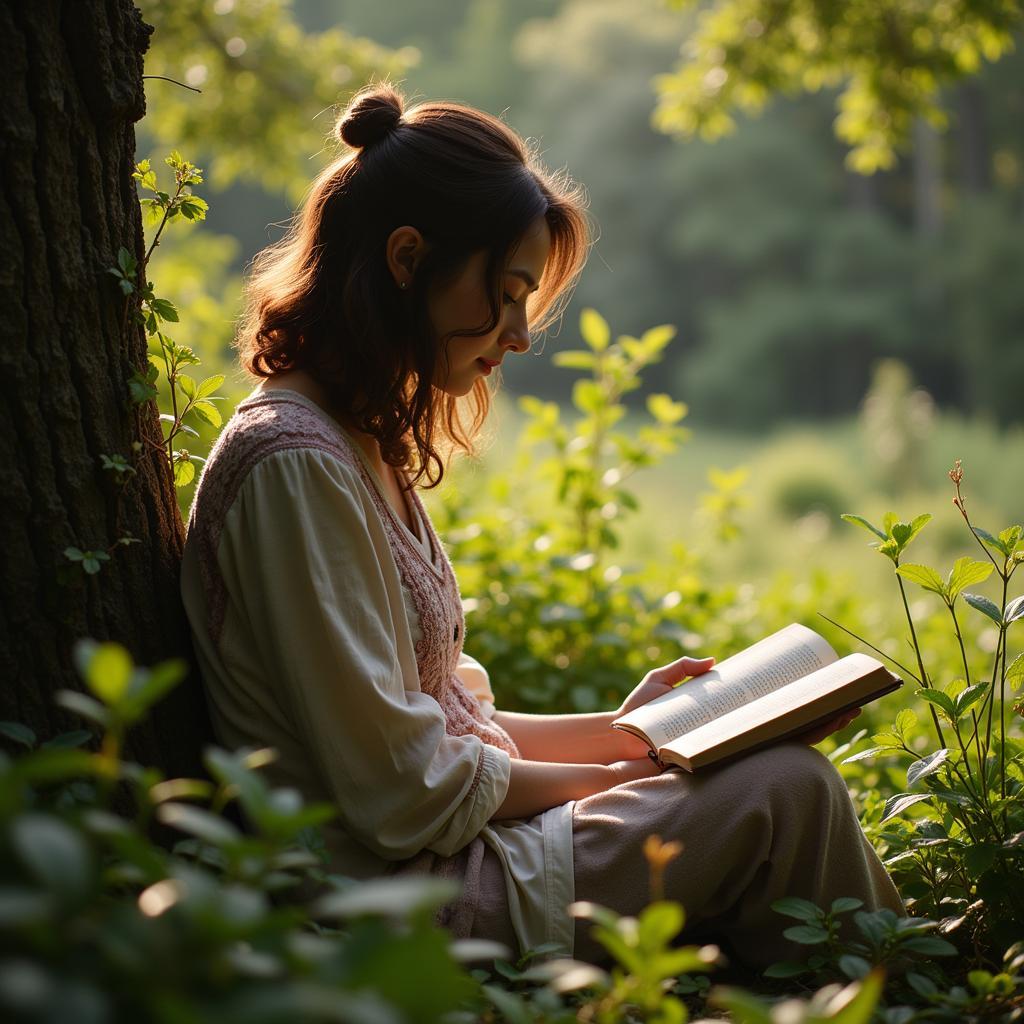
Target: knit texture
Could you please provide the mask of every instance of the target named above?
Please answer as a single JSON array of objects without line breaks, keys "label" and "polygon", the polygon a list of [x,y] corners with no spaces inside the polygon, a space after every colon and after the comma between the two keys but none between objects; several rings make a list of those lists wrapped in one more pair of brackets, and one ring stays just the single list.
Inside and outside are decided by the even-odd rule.
[{"label": "knit texture", "polygon": [[358,473],[385,527],[388,542],[403,583],[410,593],[419,618],[420,632],[415,651],[421,691],[435,699],[444,712],[447,734],[457,736],[472,734],[518,758],[518,748],[506,731],[483,716],[476,698],[468,692],[455,671],[464,644],[465,626],[461,600],[454,572],[423,504],[414,490],[409,494],[426,532],[434,561],[425,556],[391,508],[350,438],[338,427],[291,392],[267,390],[241,403],[216,442],[201,476],[190,513],[188,529],[190,540],[198,544],[200,571],[209,614],[209,632],[216,644],[223,629],[227,598],[226,586],[218,568],[217,552],[223,523],[247,475],[259,461],[279,451],[307,449],[328,453]]}]

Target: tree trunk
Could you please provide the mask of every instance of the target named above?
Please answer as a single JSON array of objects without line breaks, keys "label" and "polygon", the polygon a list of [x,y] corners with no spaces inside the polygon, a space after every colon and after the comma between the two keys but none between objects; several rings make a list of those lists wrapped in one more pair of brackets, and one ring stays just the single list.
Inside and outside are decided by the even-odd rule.
[{"label": "tree trunk", "polygon": [[[0,718],[25,722],[42,737],[84,724],[54,705],[55,690],[82,687],[72,666],[72,645],[81,637],[117,640],[144,666],[175,655],[191,659],[188,629],[177,590],[183,530],[165,460],[146,440],[160,437],[156,407],[131,405],[128,379],[147,362],[145,336],[131,321],[114,277],[106,273],[121,246],[142,259],[140,210],[132,177],[135,145],[134,124],[146,111],[141,69],[151,30],[130,0],[37,0],[0,4],[2,107],[0,111],[0,222],[4,250],[0,268],[0,492],[3,496],[0,584],[4,610],[0,634]],[[211,734],[195,671],[130,737],[128,755],[173,775],[195,771],[198,752]],[[68,547],[110,553],[95,576],[64,554]],[[136,471],[122,487],[100,457],[121,454],[130,460]],[[117,545],[121,537],[137,537],[138,543]]]},{"label": "tree trunk", "polygon": [[957,87],[956,102],[958,123],[956,134],[958,144],[962,182],[967,191],[978,194],[990,191],[992,185],[991,158],[985,94],[976,81],[966,80]]},{"label": "tree trunk", "polygon": [[941,202],[942,170],[941,166],[942,152],[940,139],[935,129],[919,116],[913,123],[913,173],[914,221],[916,232],[921,239],[928,240],[937,235],[942,227],[943,216]]}]

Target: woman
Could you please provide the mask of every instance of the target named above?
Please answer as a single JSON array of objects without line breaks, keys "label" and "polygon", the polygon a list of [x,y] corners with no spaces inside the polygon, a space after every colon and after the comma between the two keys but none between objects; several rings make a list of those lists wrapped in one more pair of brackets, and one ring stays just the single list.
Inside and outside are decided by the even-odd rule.
[{"label": "woman", "polygon": [[352,150],[320,174],[289,236],[256,260],[239,341],[242,364],[261,381],[225,428],[206,466],[193,505],[183,567],[183,589],[216,729],[224,745],[274,746],[280,758],[266,770],[274,782],[337,804],[340,817],[324,829],[333,871],[357,878],[410,870],[459,878],[464,886],[446,921],[456,934],[486,936],[523,948],[554,941],[583,956],[597,955],[582,926],[577,935],[564,908],[575,899],[592,899],[622,912],[636,912],[648,899],[641,843],[651,833],[682,840],[686,852],[667,869],[666,892],[743,962],[758,967],[786,953],[771,900],[791,894],[825,902],[841,894],[901,910],[899,897],[859,828],[845,785],[825,758],[805,745],[786,743],[700,777],[659,774],[639,741],[608,726],[611,719],[710,667],[714,659],[683,658],[651,672],[615,713],[539,717],[495,711],[485,669],[463,653],[464,623],[455,577],[414,487],[439,482],[449,452],[468,449],[489,408],[488,378],[506,358],[529,351],[530,332],[551,323],[583,264],[589,239],[581,192],[566,177],[547,174],[517,135],[495,118],[456,104],[424,104],[406,113],[396,91],[380,85],[357,96],[339,122],[339,136]]}]

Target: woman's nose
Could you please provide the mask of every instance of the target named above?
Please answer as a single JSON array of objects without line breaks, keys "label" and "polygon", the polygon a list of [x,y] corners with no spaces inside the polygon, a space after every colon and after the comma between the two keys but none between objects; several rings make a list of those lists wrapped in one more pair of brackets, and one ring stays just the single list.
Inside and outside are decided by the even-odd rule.
[{"label": "woman's nose", "polygon": [[529,351],[532,341],[525,315],[518,318],[506,328],[502,335],[500,343],[505,347],[517,353],[524,353]]}]

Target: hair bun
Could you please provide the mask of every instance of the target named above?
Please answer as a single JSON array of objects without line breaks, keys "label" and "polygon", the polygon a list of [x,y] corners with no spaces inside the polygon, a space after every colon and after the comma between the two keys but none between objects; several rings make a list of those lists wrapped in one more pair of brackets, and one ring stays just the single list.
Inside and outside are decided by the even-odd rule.
[{"label": "hair bun", "polygon": [[388,85],[376,85],[361,90],[351,101],[336,125],[336,135],[351,148],[363,149],[383,139],[398,127],[403,113],[403,99],[397,91]]}]

